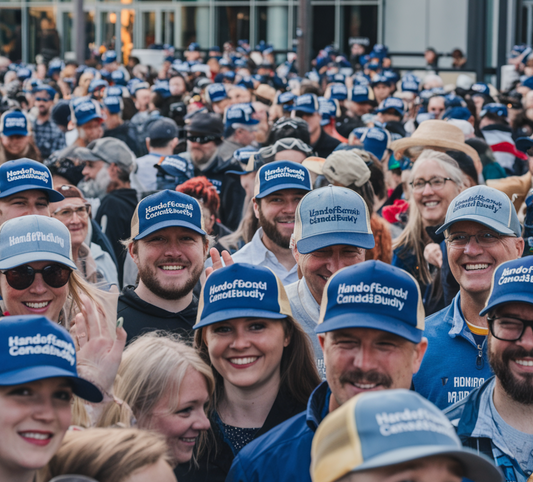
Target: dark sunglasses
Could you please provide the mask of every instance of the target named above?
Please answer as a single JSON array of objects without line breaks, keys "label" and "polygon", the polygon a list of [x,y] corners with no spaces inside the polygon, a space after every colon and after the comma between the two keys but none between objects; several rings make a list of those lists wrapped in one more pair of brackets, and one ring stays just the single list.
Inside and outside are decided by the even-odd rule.
[{"label": "dark sunglasses", "polygon": [[38,97],[37,98],[36,96],[35,101],[48,102],[49,102],[53,99]]},{"label": "dark sunglasses", "polygon": [[23,290],[29,288],[34,282],[36,273],[40,273],[42,276],[45,283],[53,288],[59,288],[64,286],[69,280],[72,271],[73,270],[65,266],[58,264],[52,264],[45,266],[42,270],[37,270],[28,265],[24,265],[3,271],[0,272],[5,275],[7,283],[14,289],[19,290]]},{"label": "dark sunglasses", "polygon": [[219,137],[213,136],[199,136],[187,135],[187,140],[193,142],[201,144],[205,144],[212,141],[214,141]]}]

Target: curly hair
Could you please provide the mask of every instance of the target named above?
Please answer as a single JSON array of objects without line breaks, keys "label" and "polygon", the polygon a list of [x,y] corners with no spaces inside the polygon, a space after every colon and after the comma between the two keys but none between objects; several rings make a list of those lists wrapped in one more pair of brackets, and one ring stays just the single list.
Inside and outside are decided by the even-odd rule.
[{"label": "curly hair", "polygon": [[176,191],[186,194],[202,202],[204,206],[208,209],[211,214],[216,214],[220,206],[220,199],[215,187],[213,185],[205,176],[197,176],[183,183],[176,187]]}]

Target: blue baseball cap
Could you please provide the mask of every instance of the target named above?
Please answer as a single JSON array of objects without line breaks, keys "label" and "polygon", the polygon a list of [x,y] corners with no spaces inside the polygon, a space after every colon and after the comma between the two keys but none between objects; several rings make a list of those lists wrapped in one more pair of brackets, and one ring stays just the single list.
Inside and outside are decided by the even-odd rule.
[{"label": "blue baseball cap", "polygon": [[346,79],[346,76],[340,73],[336,73],[336,74],[329,75],[327,76],[327,80],[328,84],[331,83],[335,83],[344,84]]},{"label": "blue baseball cap", "polygon": [[17,78],[22,81],[23,81],[30,78],[32,76],[32,72],[29,68],[25,67],[22,67],[17,70]]},{"label": "blue baseball cap", "polygon": [[200,47],[198,43],[195,42],[191,42],[188,47],[187,50],[190,51],[200,51]]},{"label": "blue baseball cap", "polygon": [[203,220],[201,208],[198,200],[188,195],[179,192],[168,190],[164,190],[148,196],[139,202],[134,213],[131,223],[131,228],[132,238],[136,240],[142,239],[155,231],[169,227],[182,227],[190,229],[204,236],[206,233],[203,228]]},{"label": "blue baseball cap", "polygon": [[283,111],[288,112],[292,111],[294,106],[293,105],[294,100],[297,96],[293,93],[289,91],[290,92],[283,92],[278,95],[277,100],[277,104],[282,106]]},{"label": "blue baseball cap", "polygon": [[95,119],[103,120],[100,110],[100,106],[94,101],[90,99],[84,99],[79,103],[75,105],[74,110],[74,115],[77,125],[81,126]]},{"label": "blue baseball cap", "polygon": [[32,93],[37,94],[35,93],[42,92],[46,92],[49,97],[51,101],[53,101],[57,93],[51,86],[44,84],[39,84],[32,89]]},{"label": "blue baseball cap", "polygon": [[[236,160],[242,164],[247,164],[249,160],[252,155],[258,152],[258,149],[252,146],[247,146],[236,150],[233,154],[233,156]],[[244,172],[245,175],[248,172]],[[239,174],[241,174],[240,171]]]},{"label": "blue baseball cap", "polygon": [[[350,134],[352,134],[358,138],[360,140],[369,128],[367,127],[357,127],[352,130]],[[336,150],[339,146],[337,146]]]},{"label": "blue baseball cap", "polygon": [[0,127],[2,135],[8,137],[16,135],[24,136],[28,136],[29,133],[28,128],[28,121],[26,115],[22,112],[18,110],[8,111],[3,114],[1,120],[1,125]]},{"label": "blue baseball cap", "polygon": [[391,136],[389,132],[385,129],[378,127],[373,127],[368,129],[367,129],[360,139],[363,144],[364,150],[369,152],[373,154],[380,160],[382,159],[384,154],[386,150],[390,146],[391,142]]},{"label": "blue baseball cap", "polygon": [[401,83],[401,90],[404,92],[409,92],[418,93],[420,88],[420,83],[416,77],[414,76],[404,76]]},{"label": "blue baseball cap", "polygon": [[102,62],[104,65],[107,64],[117,61],[117,55],[115,51],[113,50],[108,50],[102,54]]},{"label": "blue baseball cap", "polygon": [[259,124],[259,120],[252,118],[253,109],[251,104],[234,104],[227,108],[225,112],[225,123],[226,127],[231,126],[234,124],[240,124],[250,126],[254,126]]},{"label": "blue baseball cap", "polygon": [[170,97],[171,95],[169,88],[169,83],[166,79],[162,81],[156,81],[152,88],[152,91],[159,94],[163,97],[163,99]]},{"label": "blue baseball cap", "polygon": [[54,218],[38,215],[28,215],[10,219],[0,226],[0,270],[10,269],[29,262],[44,261],[52,261],[60,263],[76,270],[76,265],[72,260],[70,232],[63,223]]},{"label": "blue baseball cap", "polygon": [[32,190],[41,190],[47,193],[50,202],[58,202],[63,200],[64,196],[57,191],[53,189],[52,176],[48,168],[42,163],[26,158],[6,162],[0,166],[0,199],[23,191]]},{"label": "blue baseball cap", "polygon": [[385,84],[388,86],[390,86],[391,82],[388,78],[382,75],[375,75],[372,80],[371,83],[372,86],[374,86],[378,84]]},{"label": "blue baseball cap", "polygon": [[312,187],[309,170],[300,164],[289,161],[276,161],[261,166],[258,172],[255,188],[255,198],[260,199],[265,197],[274,192],[287,189],[298,189],[306,191],[311,191]]},{"label": "blue baseball cap", "polygon": [[91,402],[97,403],[103,401],[103,396],[100,390],[92,383],[78,376],[76,365],[76,349],[71,336],[64,328],[42,316],[29,315],[25,316],[8,316],[1,319],[0,327],[0,386],[18,385],[44,379],[60,377],[68,379],[72,384],[73,394]]},{"label": "blue baseball cap", "polygon": [[246,317],[253,317],[277,320],[292,317],[289,300],[281,282],[270,269],[260,266],[243,263],[236,263],[215,271],[208,277],[202,289],[198,306],[197,319],[194,329],[202,328],[208,325],[231,319]]},{"label": "blue baseball cap", "polygon": [[402,100],[398,98],[394,97],[389,97],[384,99],[378,109],[376,109],[376,112],[384,112],[388,110],[392,109],[396,111],[401,118],[404,114],[404,104]]},{"label": "blue baseball cap", "polygon": [[158,176],[163,179],[158,179],[158,183],[164,180],[165,184],[168,180],[169,186],[175,187],[185,182],[194,176],[194,170],[190,161],[178,155],[172,155],[166,157],[159,163],[154,166],[159,170]]},{"label": "blue baseball cap", "polygon": [[108,81],[112,80],[111,79],[111,73],[108,71],[104,69],[101,69],[99,72],[103,80]]},{"label": "blue baseball cap", "polygon": [[521,83],[521,85],[526,87],[530,89],[533,89],[533,76],[529,76],[531,77],[528,77],[524,80]]},{"label": "blue baseball cap", "polygon": [[382,75],[387,78],[388,78],[392,85],[396,84],[400,79],[399,74],[391,70],[384,70]]},{"label": "blue baseball cap", "polygon": [[297,97],[294,99],[293,110],[303,112],[309,114],[313,114],[318,112],[319,108],[317,96],[314,94],[308,93]]},{"label": "blue baseball cap", "polygon": [[96,90],[103,89],[107,88],[109,85],[107,81],[102,79],[93,79],[90,83],[89,85],[88,92],[91,93],[95,92]]},{"label": "blue baseball cap", "polygon": [[120,86],[111,86],[106,89],[105,94],[106,97],[110,96],[119,97],[123,97],[124,92],[122,87]]},{"label": "blue baseball cap", "polygon": [[346,100],[348,97],[348,90],[346,86],[346,85],[339,83],[335,83],[330,86],[329,99]]},{"label": "blue baseball cap", "polygon": [[484,83],[480,82],[475,82],[471,87],[472,95],[480,94],[483,95],[490,96],[490,89],[488,85]]},{"label": "blue baseball cap", "polygon": [[354,85],[350,93],[351,94],[350,99],[352,102],[361,103],[375,103],[375,97],[373,91],[369,86],[363,85]]},{"label": "blue baseball cap", "polygon": [[470,221],[479,223],[503,235],[514,236],[521,237],[521,226],[515,209],[513,204],[507,195],[497,189],[482,185],[469,188],[465,190],[453,199],[448,208],[444,224],[435,233],[440,234],[449,228],[452,224],[462,221]]},{"label": "blue baseball cap", "polygon": [[108,96],[104,98],[103,103],[106,109],[112,114],[117,114],[121,112],[123,108],[122,104],[122,100],[120,97],[114,96]]},{"label": "blue baseball cap", "polygon": [[533,257],[528,256],[520,258],[502,263],[495,271],[493,277],[490,295],[484,309],[480,312],[480,316],[483,316],[496,307],[503,304],[520,302],[533,304],[533,292],[532,288],[533,276]]},{"label": "blue baseball cap", "polygon": [[448,94],[444,96],[445,102],[445,107],[447,108],[460,107],[465,107],[465,101],[459,96],[452,92],[452,93]]},{"label": "blue baseball cap", "polygon": [[533,139],[529,137],[520,137],[515,140],[515,145],[518,150],[522,152],[527,152],[532,146],[533,148]]},{"label": "blue baseball cap", "polygon": [[311,478],[313,482],[332,482],[342,479],[349,474],[415,461],[423,458],[439,456],[457,460],[464,469],[467,479],[476,482],[503,482],[502,474],[491,460],[471,449],[463,447],[461,441],[447,417],[436,406],[414,391],[403,389],[393,389],[365,392],[357,395],[326,416],[317,429],[313,440],[311,452]]},{"label": "blue baseball cap", "polygon": [[220,83],[214,83],[207,86],[206,90],[206,94],[207,100],[211,102],[211,103],[215,103],[223,100],[227,98],[227,92],[224,86],[224,84]]},{"label": "blue baseball cap", "polygon": [[360,75],[356,75],[353,77],[354,85],[366,86],[370,85],[370,80],[369,76],[362,74],[358,74]]},{"label": "blue baseball cap", "polygon": [[320,123],[321,127],[329,124],[332,118],[340,117],[340,108],[336,99],[330,98],[320,97],[318,98],[319,104],[319,111],[322,116]]},{"label": "blue baseball cap", "polygon": [[424,309],[418,283],[410,274],[399,268],[374,260],[369,260],[362,263],[341,269],[329,279],[324,290],[316,333],[321,333],[350,328],[367,328],[380,330],[397,335],[414,343],[421,342],[424,329]]},{"label": "blue baseball cap", "polygon": [[126,86],[127,82],[126,77],[123,71],[119,69],[117,69],[111,73],[111,80],[117,85]]},{"label": "blue baseball cap", "polygon": [[480,113],[480,118],[484,117],[485,115],[489,113],[497,115],[497,116],[507,118],[508,114],[507,106],[503,104],[499,103],[489,103],[484,105]]},{"label": "blue baseball cap", "polygon": [[451,107],[444,112],[442,119],[444,120],[451,119],[455,119],[468,121],[472,115],[468,108],[464,107]]},{"label": "blue baseball cap", "polygon": [[[240,82],[237,83],[238,86],[243,87],[246,89],[252,90],[254,89],[254,85],[252,77],[244,77],[246,78],[242,78]],[[245,64],[244,66],[246,66],[246,61]]]},{"label": "blue baseball cap", "polygon": [[299,253],[306,254],[334,245],[349,245],[367,249],[373,248],[375,243],[370,224],[370,215],[366,204],[360,195],[347,188],[332,185],[314,190],[305,195],[298,204],[295,216],[294,239]]}]

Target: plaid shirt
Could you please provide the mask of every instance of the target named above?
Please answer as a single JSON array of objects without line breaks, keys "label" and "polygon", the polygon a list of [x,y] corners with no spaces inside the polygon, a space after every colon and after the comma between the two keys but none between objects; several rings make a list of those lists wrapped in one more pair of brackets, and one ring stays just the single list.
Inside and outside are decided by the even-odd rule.
[{"label": "plaid shirt", "polygon": [[57,126],[56,124],[49,120],[41,124],[36,121],[33,125],[35,142],[41,153],[43,160],[47,158],[53,153],[66,147],[65,135]]}]

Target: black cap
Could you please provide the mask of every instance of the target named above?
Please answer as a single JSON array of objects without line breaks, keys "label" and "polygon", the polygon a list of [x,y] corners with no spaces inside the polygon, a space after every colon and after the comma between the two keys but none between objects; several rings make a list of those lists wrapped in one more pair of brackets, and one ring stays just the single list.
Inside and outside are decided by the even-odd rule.
[{"label": "black cap", "polygon": [[178,137],[178,129],[176,123],[172,119],[168,118],[160,118],[149,125],[147,132],[147,137],[153,140],[170,140]]},{"label": "black cap", "polygon": [[69,122],[71,118],[71,111],[70,107],[69,102],[64,100],[61,100],[56,103],[52,109],[51,114],[52,119],[55,124],[62,126],[67,127]]},{"label": "black cap", "polygon": [[219,115],[210,113],[201,113],[192,117],[190,123],[185,128],[186,131],[200,134],[204,134],[219,137],[223,137],[224,129],[224,125]]}]

